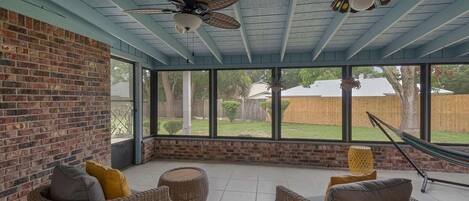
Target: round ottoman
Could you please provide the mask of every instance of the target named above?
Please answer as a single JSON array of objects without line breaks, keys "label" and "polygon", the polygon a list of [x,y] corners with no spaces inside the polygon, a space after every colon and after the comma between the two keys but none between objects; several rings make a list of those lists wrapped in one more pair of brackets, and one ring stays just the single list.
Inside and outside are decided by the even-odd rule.
[{"label": "round ottoman", "polygon": [[208,179],[205,171],[202,169],[194,167],[182,167],[170,170],[169,170],[162,174],[159,179],[158,186],[168,186],[169,188],[170,197],[172,201],[206,201],[208,194]]},{"label": "round ottoman", "polygon": [[350,172],[354,175],[360,175],[367,174],[373,171],[374,169],[374,164],[373,155],[370,147],[364,146],[350,146],[348,154],[348,163]]}]

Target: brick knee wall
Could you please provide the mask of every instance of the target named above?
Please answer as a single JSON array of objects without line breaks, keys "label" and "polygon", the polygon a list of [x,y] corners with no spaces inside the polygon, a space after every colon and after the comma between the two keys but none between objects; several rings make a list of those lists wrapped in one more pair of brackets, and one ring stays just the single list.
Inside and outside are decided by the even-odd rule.
[{"label": "brick knee wall", "polygon": [[49,182],[49,176],[53,167],[59,164],[82,165],[84,160],[93,159],[110,165],[111,146],[110,141],[110,47],[105,44],[93,40],[10,11],[0,8],[0,169],[0,201],[13,200],[26,200],[27,193],[34,188]]},{"label": "brick knee wall", "polygon": [[[155,159],[174,159],[197,160],[210,160],[234,162],[248,162],[272,164],[296,165],[300,166],[321,167],[347,168],[347,155],[350,144],[336,143],[304,142],[280,142],[258,141],[213,140],[191,139],[170,139],[154,138],[153,140],[147,139],[144,143],[144,161],[149,161]],[[375,163],[375,167],[379,169],[411,170],[412,169],[408,162],[402,156],[394,146],[390,145],[365,145],[371,147],[374,155]],[[452,165],[444,161],[435,159],[409,146],[405,146],[404,150],[416,161],[418,166],[430,171],[457,172],[469,173],[469,168]],[[469,152],[469,148],[459,147],[458,150]]]},{"label": "brick knee wall", "polygon": [[155,146],[155,142],[153,138],[148,138],[144,140],[142,146],[142,162],[145,163],[149,161],[150,161],[155,158],[155,151],[156,147]]}]

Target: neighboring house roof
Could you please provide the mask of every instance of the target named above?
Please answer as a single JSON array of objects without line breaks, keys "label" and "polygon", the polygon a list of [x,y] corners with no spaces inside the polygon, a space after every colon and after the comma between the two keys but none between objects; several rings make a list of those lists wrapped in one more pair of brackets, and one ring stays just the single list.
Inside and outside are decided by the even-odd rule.
[{"label": "neighboring house roof", "polygon": [[248,99],[265,99],[271,94],[271,90],[269,88],[268,84],[260,82],[258,82],[252,84],[248,95],[247,98]]},{"label": "neighboring house roof", "polygon": [[119,83],[112,84],[111,87],[111,96],[114,97],[118,97],[127,98],[131,97],[130,95],[130,91],[129,82],[117,82]]},{"label": "neighboring house roof", "polygon": [[[282,96],[307,96],[330,97],[338,97],[342,96],[342,92],[340,88],[341,79],[336,79],[334,80],[319,80],[314,82],[309,88],[301,86],[294,87],[286,90],[282,91]],[[386,78],[370,78],[368,79],[359,79],[361,85],[361,89],[352,89],[352,96],[391,96],[396,94],[390,83],[388,82]],[[447,94],[452,94],[453,92],[448,90],[435,88],[436,89],[432,89],[432,93]]]}]

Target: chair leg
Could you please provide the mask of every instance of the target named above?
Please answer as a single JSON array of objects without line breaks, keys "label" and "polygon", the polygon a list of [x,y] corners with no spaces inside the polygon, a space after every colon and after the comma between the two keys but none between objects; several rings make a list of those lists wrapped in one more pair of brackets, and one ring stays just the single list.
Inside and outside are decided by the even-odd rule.
[{"label": "chair leg", "polygon": [[421,189],[421,192],[424,193],[426,192],[426,188],[428,181],[428,176],[425,174]]}]

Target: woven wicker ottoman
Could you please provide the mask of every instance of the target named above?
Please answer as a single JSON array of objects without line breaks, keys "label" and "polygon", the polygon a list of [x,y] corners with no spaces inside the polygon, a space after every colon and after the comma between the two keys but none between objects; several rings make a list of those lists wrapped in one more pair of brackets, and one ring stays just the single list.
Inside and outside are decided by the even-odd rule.
[{"label": "woven wicker ottoman", "polygon": [[194,167],[182,167],[167,171],[161,175],[160,180],[159,178],[158,186],[169,186],[170,197],[172,201],[206,201],[208,194],[208,180],[206,172],[202,169]]}]

